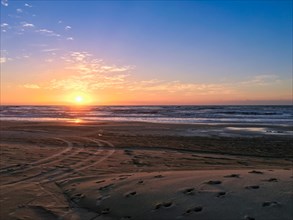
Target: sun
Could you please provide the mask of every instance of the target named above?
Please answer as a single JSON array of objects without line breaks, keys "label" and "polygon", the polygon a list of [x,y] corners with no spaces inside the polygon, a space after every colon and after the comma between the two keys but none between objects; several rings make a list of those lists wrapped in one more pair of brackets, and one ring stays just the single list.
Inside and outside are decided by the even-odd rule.
[{"label": "sun", "polygon": [[89,105],[92,101],[93,100],[90,94],[79,92],[78,94],[77,92],[75,93],[68,94],[64,96],[64,101],[68,103],[68,105],[79,106]]},{"label": "sun", "polygon": [[82,103],[84,100],[82,96],[76,96],[75,98],[75,102],[78,103]]}]

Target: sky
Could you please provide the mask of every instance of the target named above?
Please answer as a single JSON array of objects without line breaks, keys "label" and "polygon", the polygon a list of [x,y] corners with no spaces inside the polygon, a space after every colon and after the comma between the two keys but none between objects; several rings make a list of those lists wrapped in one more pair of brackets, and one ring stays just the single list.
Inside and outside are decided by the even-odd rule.
[{"label": "sky", "polygon": [[115,105],[170,105],[259,104],[292,104],[292,0],[232,1],[62,1],[25,1],[1,0],[1,104],[25,105],[68,104]]}]

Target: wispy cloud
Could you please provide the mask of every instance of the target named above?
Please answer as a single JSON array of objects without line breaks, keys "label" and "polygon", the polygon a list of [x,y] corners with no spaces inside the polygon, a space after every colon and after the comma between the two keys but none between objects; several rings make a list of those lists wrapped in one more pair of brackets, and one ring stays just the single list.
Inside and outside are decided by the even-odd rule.
[{"label": "wispy cloud", "polygon": [[[217,97],[221,96],[226,97],[230,96],[241,97],[245,96],[247,89],[247,87],[256,88],[263,86],[274,85],[281,80],[275,75],[257,75],[245,80],[206,83],[196,82],[185,82],[178,80],[172,80],[174,81],[156,79],[136,80],[131,73],[135,70],[135,67],[130,65],[120,65],[107,63],[102,59],[98,59],[93,55],[85,51],[73,51],[61,57],[64,63],[65,70],[68,74],[50,80],[46,83],[38,85],[26,83],[26,88],[34,89],[41,88],[51,90],[76,91],[83,92],[92,92],[110,89],[118,92],[128,92],[138,94],[147,94],[151,93],[156,94],[175,95],[180,94],[181,96],[205,98],[206,97]],[[44,52],[53,52],[60,49],[56,48],[51,48],[42,50]],[[44,61],[50,63],[55,62],[55,58],[48,58]]]},{"label": "wispy cloud", "polygon": [[73,27],[70,26],[67,26],[66,25],[65,30],[69,30]]},{"label": "wispy cloud", "polygon": [[126,72],[134,68],[132,67],[134,66],[126,66],[108,65],[101,59],[99,59],[93,58],[92,54],[91,54],[87,52],[71,52],[70,54],[62,58],[69,64],[66,68],[69,69],[74,70],[79,73],[85,74],[92,73],[109,73]]},{"label": "wispy cloud", "polygon": [[1,3],[2,5],[7,7],[8,5],[8,0],[1,0]]},{"label": "wispy cloud", "polygon": [[181,94],[186,94],[205,95],[220,94],[224,95],[233,93],[234,89],[230,86],[226,84],[216,84],[212,83],[208,84],[196,83],[188,83],[179,81],[165,81],[156,79],[152,79],[152,80],[141,81],[129,82],[126,86],[127,90],[132,91],[147,91],[171,93],[181,92]]},{"label": "wispy cloud", "polygon": [[91,91],[95,90],[108,88],[112,86],[122,88],[128,76],[129,76],[128,71],[134,68],[130,66],[125,66],[111,65],[107,64],[101,59],[97,59],[93,57],[90,53],[84,51],[82,52],[72,52],[62,58],[65,62],[65,69],[71,71],[71,75],[69,77],[61,79],[53,79],[47,87],[49,89],[75,90],[82,91]]},{"label": "wispy cloud", "polygon": [[1,30],[3,33],[7,32],[8,29],[10,29],[10,26],[6,23],[2,23],[1,26]]},{"label": "wispy cloud", "polygon": [[17,9],[16,10],[17,13],[22,13],[23,11],[23,10],[19,8]]},{"label": "wispy cloud", "polygon": [[40,33],[46,36],[59,37],[62,35],[58,34],[51,30],[45,29],[38,29],[40,30],[36,30],[36,32]]},{"label": "wispy cloud", "polygon": [[61,49],[57,48],[51,48],[49,49],[43,49],[42,52],[49,52],[58,51]]},{"label": "wispy cloud", "polygon": [[73,52],[62,58],[68,64],[66,69],[72,71],[72,73],[69,77],[61,79],[52,79],[46,89],[55,89],[81,91],[85,92],[108,89],[123,89],[123,91],[131,91],[150,92],[148,91],[170,93],[181,92],[181,94],[211,95],[212,94],[216,95],[221,94],[230,94],[234,92],[234,89],[230,86],[226,84],[211,84],[189,83],[178,81],[167,81],[155,79],[136,81],[131,78],[130,70],[134,70],[134,66],[123,66],[106,64],[102,59],[96,59],[92,54],[85,52]]},{"label": "wispy cloud", "polygon": [[6,63],[7,62],[7,58],[5,57],[0,57],[0,63],[3,64],[1,63]]},{"label": "wispy cloud", "polygon": [[1,26],[1,28],[5,28],[10,26],[6,23],[2,23]]},{"label": "wispy cloud", "polygon": [[246,81],[241,82],[241,85],[248,86],[256,85],[259,86],[265,86],[275,84],[280,82],[279,76],[272,74],[265,74],[261,75],[258,75],[251,77],[252,78]]},{"label": "wispy cloud", "polygon": [[32,28],[36,26],[35,25],[31,23],[23,22],[22,27],[28,28]]},{"label": "wispy cloud", "polygon": [[31,8],[33,6],[27,3],[25,3],[24,6],[27,7]]},{"label": "wispy cloud", "polygon": [[40,86],[36,84],[26,84],[22,86],[25,88],[30,89],[40,89]]},{"label": "wispy cloud", "polygon": [[71,41],[75,39],[73,37],[69,37],[65,39],[67,40],[71,40]]}]

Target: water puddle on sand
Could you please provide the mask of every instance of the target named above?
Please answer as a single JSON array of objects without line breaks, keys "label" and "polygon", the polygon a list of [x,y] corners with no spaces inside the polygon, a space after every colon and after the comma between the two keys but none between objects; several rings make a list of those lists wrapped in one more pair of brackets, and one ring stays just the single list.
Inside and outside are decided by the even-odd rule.
[{"label": "water puddle on sand", "polygon": [[236,133],[240,132],[257,133],[265,134],[270,135],[292,135],[293,133],[292,131],[286,130],[278,130],[269,128],[261,127],[226,127],[225,130],[229,132],[236,132]]},{"label": "water puddle on sand", "polygon": [[263,127],[226,127],[227,130],[236,131],[241,131],[256,132],[267,132],[267,129]]}]

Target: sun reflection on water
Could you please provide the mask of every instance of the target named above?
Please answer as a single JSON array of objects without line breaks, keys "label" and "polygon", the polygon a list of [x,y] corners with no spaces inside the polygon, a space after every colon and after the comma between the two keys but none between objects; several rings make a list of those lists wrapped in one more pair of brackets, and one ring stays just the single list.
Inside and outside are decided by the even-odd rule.
[{"label": "sun reflection on water", "polygon": [[81,123],[83,121],[80,119],[73,119],[73,122],[77,124]]}]

